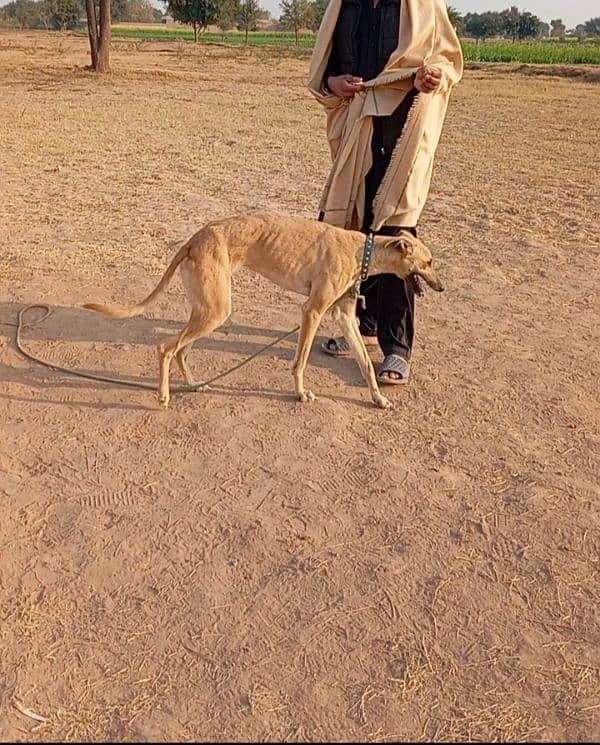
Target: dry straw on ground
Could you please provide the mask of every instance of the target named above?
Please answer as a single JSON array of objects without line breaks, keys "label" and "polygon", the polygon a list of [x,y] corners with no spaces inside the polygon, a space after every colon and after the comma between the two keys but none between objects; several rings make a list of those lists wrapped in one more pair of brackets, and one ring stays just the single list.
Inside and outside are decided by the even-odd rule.
[{"label": "dry straw on ground", "polygon": [[[312,407],[300,406],[290,397],[292,342],[283,342],[207,395],[176,397],[169,412],[158,411],[153,394],[87,383],[34,368],[16,355],[9,325],[1,325],[0,456],[0,737],[23,740],[420,740],[588,740],[600,738],[598,598],[598,205],[598,86],[584,82],[477,70],[469,72],[453,99],[421,232],[437,256],[448,292],[419,301],[412,385],[391,393],[398,407],[388,415],[371,407],[355,364],[314,355],[308,377],[321,399]],[[117,323],[80,311],[82,301],[141,298],[163,270],[173,244],[213,217],[260,207],[313,216],[328,163],[322,114],[304,91],[306,61],[252,50],[147,44],[115,46],[112,74],[100,81],[86,72],[86,41],[57,35],[0,33],[0,324],[12,323],[21,303],[52,303],[55,313],[27,336],[33,348],[61,364],[155,377],[155,343],[178,326],[186,310],[178,281],[147,317]],[[201,377],[224,368],[297,323],[297,298],[245,273],[236,278],[233,316],[225,327],[197,346],[191,362]]]}]

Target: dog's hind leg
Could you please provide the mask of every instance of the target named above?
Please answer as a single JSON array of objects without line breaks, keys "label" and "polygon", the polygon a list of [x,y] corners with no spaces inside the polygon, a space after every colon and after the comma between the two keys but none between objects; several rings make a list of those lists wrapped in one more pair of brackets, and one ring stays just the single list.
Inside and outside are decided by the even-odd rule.
[{"label": "dog's hind leg", "polygon": [[211,280],[205,280],[195,291],[192,299],[193,307],[189,322],[180,334],[158,347],[159,363],[159,384],[158,393],[159,403],[166,408],[170,400],[169,385],[170,364],[174,355],[188,383],[193,386],[194,382],[186,362],[186,358],[194,341],[207,335],[224,323],[231,311],[231,291],[229,277],[225,268],[222,274],[216,273]]},{"label": "dog's hind leg", "polygon": [[182,375],[187,385],[192,386],[195,384],[191,371],[187,363],[187,358],[193,344],[188,344],[180,349],[176,354],[176,360]]},{"label": "dog's hind leg", "polygon": [[[170,365],[174,355],[178,362],[187,371],[186,382],[192,386],[194,382],[185,360],[189,350],[195,341],[207,335],[224,323],[230,313],[230,306],[218,309],[213,309],[209,312],[203,313],[193,312],[189,322],[179,335],[169,341],[158,346],[159,362],[159,384],[158,393],[159,403],[166,408],[170,399],[169,385]],[[183,352],[183,363],[181,356]]]},{"label": "dog's hind leg", "polygon": [[184,340],[187,332],[193,320],[193,315],[186,327],[181,331],[179,335],[173,337],[168,341],[158,345],[157,350],[159,361],[159,375],[158,396],[159,404],[167,408],[170,398],[170,386],[169,382],[170,372],[170,367],[173,355],[177,353],[178,348]]},{"label": "dog's hind leg", "polygon": [[345,337],[367,383],[374,403],[379,407],[386,409],[391,408],[392,404],[386,397],[381,394],[377,381],[374,368],[360,333],[356,311],[356,302],[354,298],[346,296],[337,303],[333,313],[340,326],[342,333]]}]

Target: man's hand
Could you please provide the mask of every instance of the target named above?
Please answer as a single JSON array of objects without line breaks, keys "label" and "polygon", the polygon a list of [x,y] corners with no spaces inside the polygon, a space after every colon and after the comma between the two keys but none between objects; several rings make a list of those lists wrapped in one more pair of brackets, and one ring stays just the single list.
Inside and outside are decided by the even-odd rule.
[{"label": "man's hand", "polygon": [[424,67],[419,68],[415,77],[414,86],[419,92],[428,94],[434,92],[439,86],[441,82],[442,74],[440,70],[434,67],[422,66]]},{"label": "man's hand", "polygon": [[326,80],[328,89],[336,96],[347,99],[353,98],[356,93],[364,89],[362,78],[347,74],[336,76],[331,76]]}]

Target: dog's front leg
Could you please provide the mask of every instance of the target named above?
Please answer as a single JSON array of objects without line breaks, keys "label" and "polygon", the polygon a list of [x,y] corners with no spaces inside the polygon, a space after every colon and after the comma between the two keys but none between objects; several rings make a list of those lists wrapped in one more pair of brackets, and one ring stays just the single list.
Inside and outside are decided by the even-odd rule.
[{"label": "dog's front leg", "polygon": [[295,392],[298,400],[304,403],[314,401],[317,397],[309,390],[305,390],[304,385],[304,373],[315,336],[323,316],[323,311],[310,306],[310,299],[303,308],[302,324],[300,331],[296,354],[293,365],[293,373],[295,388]]},{"label": "dog's front leg", "polygon": [[378,385],[374,368],[359,330],[358,321],[356,315],[356,300],[352,297],[344,297],[337,305],[337,317],[341,330],[349,345],[352,353],[355,358],[368,385],[373,402],[380,408],[385,409],[392,408],[392,403],[381,392]]}]

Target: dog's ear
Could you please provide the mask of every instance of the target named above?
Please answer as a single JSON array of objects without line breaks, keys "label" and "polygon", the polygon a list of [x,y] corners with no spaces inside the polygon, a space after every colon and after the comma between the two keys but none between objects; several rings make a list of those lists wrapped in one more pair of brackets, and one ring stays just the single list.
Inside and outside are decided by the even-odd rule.
[{"label": "dog's ear", "polygon": [[393,237],[390,242],[389,245],[400,252],[405,256],[408,257],[412,255],[414,246],[414,237],[409,233],[403,231],[400,235]]}]

